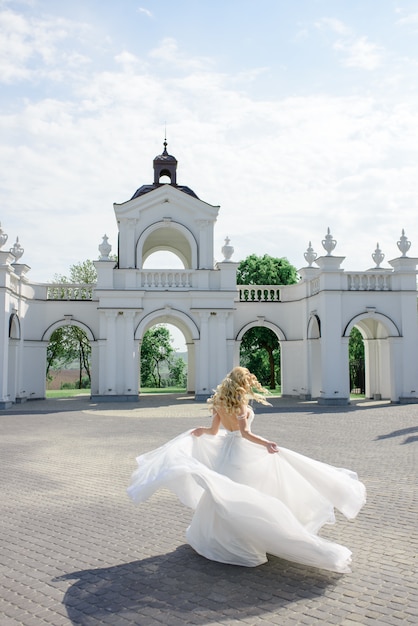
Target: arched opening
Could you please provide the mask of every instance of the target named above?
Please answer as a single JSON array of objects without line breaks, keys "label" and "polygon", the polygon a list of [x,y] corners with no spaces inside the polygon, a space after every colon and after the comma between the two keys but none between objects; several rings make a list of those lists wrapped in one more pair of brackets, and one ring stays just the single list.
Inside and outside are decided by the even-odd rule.
[{"label": "arched opening", "polygon": [[[141,341],[140,354],[140,375],[139,386],[142,391],[155,391],[186,392],[187,386],[187,353],[184,336],[180,337],[182,331],[170,324],[163,324],[159,323],[152,326],[146,330]],[[185,349],[181,352],[176,347],[180,344]]]},{"label": "arched opening", "polygon": [[364,346],[364,393],[366,398],[381,399],[392,399],[395,382],[391,373],[393,357],[391,339],[400,336],[399,330],[391,319],[383,315],[374,312],[359,315],[352,319],[347,326],[344,332],[345,337],[351,337],[352,329],[356,328],[361,336]]},{"label": "arched opening", "polygon": [[260,326],[254,325],[247,329],[242,335],[240,346],[239,361],[241,366],[246,367],[256,375],[261,384],[267,388],[276,395],[281,394],[281,383],[282,379],[281,364],[281,356],[279,336],[268,326]]},{"label": "arched opening", "polygon": [[56,396],[73,395],[79,393],[90,393],[92,372],[91,363],[91,339],[88,335],[87,329],[80,325],[66,323],[54,326],[49,335],[49,341],[46,351],[46,388],[49,396]]},{"label": "arched opening", "polygon": [[[177,257],[182,263],[181,268],[189,270],[197,268],[197,244],[191,232],[181,224],[174,221],[169,218],[164,218],[164,220],[156,223],[147,228],[142,234],[137,242],[136,253],[136,264],[139,269],[144,268],[144,265],[150,256],[157,252],[171,253]],[[150,267],[149,262],[146,266]]]},{"label": "arched opening", "polygon": [[174,252],[166,251],[157,251],[149,254],[149,255],[144,262],[143,267],[145,269],[185,269],[184,261],[176,254]]},{"label": "arched opening", "polygon": [[363,396],[365,393],[365,354],[363,336],[357,327],[353,327],[350,333],[349,340],[349,361],[350,383],[350,394],[358,398]]},{"label": "arched opening", "polygon": [[[163,390],[173,388],[178,391],[183,391],[191,394],[195,392],[195,340],[199,339],[199,331],[193,320],[183,312],[168,307],[150,314],[141,321],[135,331],[135,339],[139,342],[138,354],[139,386],[140,392],[147,388],[159,389]],[[152,359],[154,359],[154,371],[151,371]]]}]

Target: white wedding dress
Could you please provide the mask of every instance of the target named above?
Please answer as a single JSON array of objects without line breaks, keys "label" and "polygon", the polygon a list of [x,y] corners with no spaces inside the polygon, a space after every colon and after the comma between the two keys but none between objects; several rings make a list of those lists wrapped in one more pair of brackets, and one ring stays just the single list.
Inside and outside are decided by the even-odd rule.
[{"label": "white wedding dress", "polygon": [[[159,448],[136,458],[139,466],[133,474],[128,494],[136,502],[143,502],[162,486],[172,490],[184,504],[196,510],[186,534],[187,541],[198,553],[211,560],[242,566],[257,566],[267,561],[266,554],[271,554],[294,562],[338,572],[350,572],[351,553],[348,548],[319,537],[317,533],[324,524],[335,522],[334,507],[350,519],[355,517],[365,502],[366,490],[353,471],[333,467],[281,447],[279,453],[269,454],[264,446],[247,441],[238,431],[231,432],[221,429],[217,435],[204,435],[197,437],[187,431]],[[251,410],[250,421],[255,417]]]}]

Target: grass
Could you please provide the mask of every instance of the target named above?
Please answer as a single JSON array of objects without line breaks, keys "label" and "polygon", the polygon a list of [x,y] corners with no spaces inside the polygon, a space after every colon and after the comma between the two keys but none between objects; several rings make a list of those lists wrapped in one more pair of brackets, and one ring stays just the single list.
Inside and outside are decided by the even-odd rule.
[{"label": "grass", "polygon": [[90,395],[90,389],[63,389],[59,390],[46,390],[46,398],[61,398],[72,397],[82,395]]},{"label": "grass", "polygon": [[[58,390],[46,390],[46,398],[64,398],[77,396],[82,395],[90,395],[91,391],[90,389],[62,389]],[[186,393],[186,389],[183,387],[152,388],[147,388],[145,387],[140,390],[140,394],[158,394],[181,393]]]}]

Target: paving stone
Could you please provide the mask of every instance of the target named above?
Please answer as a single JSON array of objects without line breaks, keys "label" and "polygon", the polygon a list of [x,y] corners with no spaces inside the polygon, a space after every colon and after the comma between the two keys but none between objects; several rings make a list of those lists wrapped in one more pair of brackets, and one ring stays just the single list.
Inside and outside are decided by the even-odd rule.
[{"label": "paving stone", "polygon": [[0,412],[0,490],[0,565],[0,596],[1,626],[150,626],[195,624],[199,626],[329,625],[348,626],[416,624],[418,605],[415,556],[418,551],[417,440],[410,436],[417,428],[418,406],[377,403],[357,403],[347,407],[326,407],[283,399],[273,399],[273,408],[257,407],[256,431],[304,454],[357,472],[368,488],[368,503],[356,520],[348,522],[337,514],[337,525],[323,528],[321,535],[349,546],[353,553],[352,573],[342,576],[294,564],[273,557],[259,568],[241,568],[210,562],[195,554],[184,542],[184,533],[192,514],[167,491],[162,491],[137,508],[126,497],[126,488],[138,454],[150,450],[196,424],[209,422],[206,404],[169,396],[144,397],[134,406],[91,404],[87,398],[27,403]]}]

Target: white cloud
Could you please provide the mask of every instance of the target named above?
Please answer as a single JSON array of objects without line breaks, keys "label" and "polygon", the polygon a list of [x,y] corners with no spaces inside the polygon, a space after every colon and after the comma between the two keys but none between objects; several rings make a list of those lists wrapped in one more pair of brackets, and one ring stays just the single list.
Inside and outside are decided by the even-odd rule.
[{"label": "white cloud", "polygon": [[398,19],[396,23],[400,26],[418,26],[418,13],[412,13]]},{"label": "white cloud", "polygon": [[374,70],[381,66],[383,57],[383,51],[381,47],[368,41],[366,37],[362,37],[353,41],[339,41],[334,44],[334,49],[340,52],[344,55],[344,64],[348,67],[352,67],[367,70]]},{"label": "white cloud", "polygon": [[173,38],[168,37],[163,39],[159,46],[150,51],[149,57],[184,70],[204,70],[213,65],[212,59],[205,57],[192,57],[184,52],[180,49],[177,41]]},{"label": "white cloud", "polygon": [[327,29],[340,35],[350,35],[352,30],[341,21],[335,18],[322,18],[315,22],[315,26],[319,29]]},{"label": "white cloud", "polygon": [[53,80],[61,80],[69,67],[74,67],[74,60],[78,59],[84,63],[88,61],[87,57],[80,52],[70,53],[62,45],[75,39],[79,43],[84,39],[89,29],[85,24],[77,23],[60,18],[39,18],[27,17],[9,10],[0,11],[0,81],[9,84],[19,82],[23,80],[35,80],[47,77]]},{"label": "white cloud", "polygon": [[[22,260],[33,267],[30,277],[47,281],[56,273],[66,274],[70,265],[86,258],[98,258],[97,247],[106,231],[116,252],[117,232],[112,203],[128,200],[140,185],[153,181],[152,160],[161,149],[167,120],[168,150],[178,158],[178,182],[190,186],[203,201],[222,205],[216,229],[215,256],[219,258],[225,235],[230,235],[236,261],[252,252],[286,256],[298,267],[304,264],[303,254],[310,239],[318,254],[328,225],[338,242],[337,254],[347,255],[346,269],[364,269],[370,266],[377,240],[389,259],[397,255],[396,242],[403,227],[414,244],[418,196],[418,181],[415,170],[418,135],[418,97],[411,91],[404,92],[401,105],[383,91],[376,96],[335,96],[326,93],[265,98],[243,90],[244,79],[264,70],[240,67],[238,72],[219,71],[211,58],[190,56],[175,39],[165,39],[147,54],[127,46],[114,55],[112,65],[97,71],[80,44],[70,52],[57,45],[77,29],[74,24],[63,28],[60,38],[49,37],[51,21],[42,21],[42,35],[27,34],[31,22],[22,18],[8,29],[16,48],[15,65],[32,76],[41,71],[61,71],[68,81],[67,94],[16,101],[14,109],[0,114],[0,174],[0,220],[12,243],[18,235],[26,253]],[[362,67],[379,62],[372,55],[379,54],[365,38],[355,39],[338,24],[330,24],[345,46],[338,53]],[[400,63],[396,68],[396,85],[407,78]],[[40,56],[35,53],[35,41],[45,42],[46,53]],[[48,51],[56,46],[60,61],[56,66]],[[79,72],[72,71],[79,54]],[[393,75],[393,68],[388,67],[387,80]]]},{"label": "white cloud", "polygon": [[145,8],[141,7],[140,6],[137,10],[138,13],[141,13],[145,15],[150,18],[153,18],[153,16],[152,12]]}]

